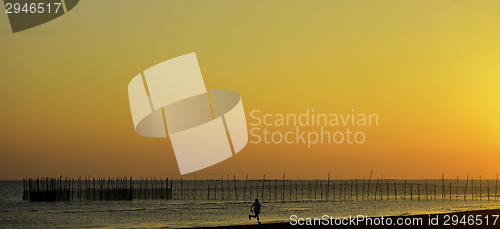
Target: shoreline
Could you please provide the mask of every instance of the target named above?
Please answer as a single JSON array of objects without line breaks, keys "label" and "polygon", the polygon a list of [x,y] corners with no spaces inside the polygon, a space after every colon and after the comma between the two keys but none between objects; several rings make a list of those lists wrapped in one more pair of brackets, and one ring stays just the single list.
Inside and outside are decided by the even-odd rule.
[{"label": "shoreline", "polygon": [[[312,225],[318,227],[363,228],[438,228],[442,227],[459,228],[500,228],[500,217],[497,218],[495,225],[492,225],[495,220],[494,215],[500,215],[500,209],[492,209],[490,210],[478,210],[455,212],[431,214],[404,215],[394,216],[384,216],[383,218],[392,220],[393,225],[370,225],[363,224],[353,225]],[[192,227],[195,228],[232,228],[236,227],[241,228],[290,228],[306,226],[311,228],[311,225],[291,225],[290,221],[286,222],[274,222],[258,224],[253,220],[253,224],[230,225],[224,226]],[[394,225],[394,223],[399,219],[408,221],[421,219],[422,224],[416,225]],[[453,222],[450,216],[455,216],[456,214],[458,221],[458,225],[453,225]],[[438,225],[429,225],[429,218],[432,218],[435,223],[437,219]],[[371,219],[381,218],[382,217],[367,217]],[[446,225],[444,224],[446,220],[451,225]],[[478,225],[480,221],[477,218],[481,219],[481,225]],[[473,222],[474,225],[469,225],[469,222]],[[486,225],[487,218],[489,225]],[[460,222],[463,218],[465,221]],[[468,225],[463,225],[464,223]]]}]

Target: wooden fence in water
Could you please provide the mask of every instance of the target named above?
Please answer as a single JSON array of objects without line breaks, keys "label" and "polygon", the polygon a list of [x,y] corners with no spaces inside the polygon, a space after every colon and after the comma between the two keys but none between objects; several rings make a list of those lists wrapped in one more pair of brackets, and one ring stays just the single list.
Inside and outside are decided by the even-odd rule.
[{"label": "wooden fence in water", "polygon": [[50,178],[23,179],[23,199],[33,201],[69,201],[78,200],[97,201],[120,200],[147,199],[172,199],[172,181],[167,178],[163,179],[155,179],[157,178],[135,180],[126,177],[118,178],[92,178],[88,177],[83,179],[79,178],[75,180],[67,177]]},{"label": "wooden fence in water", "polygon": [[238,180],[235,176],[217,179],[203,180],[174,180],[170,178],[159,179],[153,178],[134,180],[130,177],[114,178],[96,178],[72,179],[65,177],[51,178],[23,179],[23,199],[33,201],[98,201],[121,200],[194,200],[240,201],[247,201],[258,198],[264,201],[367,201],[378,200],[407,201],[427,201],[448,200],[463,201],[470,200],[475,201],[490,200],[495,201],[499,200],[498,175],[495,180],[475,180],[468,176],[464,180],[446,179],[443,173],[441,180],[414,180],[372,179],[372,172],[369,179],[332,180],[329,173],[327,179],[305,180],[289,180],[284,173],[283,179],[266,179],[265,175],[260,179],[250,179]]}]

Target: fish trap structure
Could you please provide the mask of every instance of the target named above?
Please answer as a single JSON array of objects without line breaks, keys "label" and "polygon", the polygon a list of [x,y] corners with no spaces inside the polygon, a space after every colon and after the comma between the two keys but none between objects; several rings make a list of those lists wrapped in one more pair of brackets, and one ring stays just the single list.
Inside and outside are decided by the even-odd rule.
[{"label": "fish trap structure", "polygon": [[200,200],[215,201],[251,201],[257,197],[262,201],[404,201],[500,201],[498,178],[498,174],[496,180],[483,180],[481,176],[477,179],[468,176],[464,179],[446,179],[443,172],[441,179],[419,180],[410,180],[373,178],[373,172],[371,172],[369,178],[341,180],[331,179],[330,173],[324,179],[306,180],[293,180],[287,179],[284,173],[282,179],[266,179],[265,175],[260,179],[249,179],[248,175],[243,179],[236,179],[236,176],[222,176],[218,179],[198,180],[194,179],[190,180],[166,178],[148,178],[135,180],[131,177],[113,178],[93,178],[89,177],[74,179],[60,177],[52,178],[23,179],[23,199],[31,201],[100,201],[123,200],[177,200],[196,201]]},{"label": "fish trap structure", "polygon": [[135,180],[126,177],[118,178],[93,178],[87,177],[83,179],[79,178],[75,180],[67,177],[51,178],[46,177],[33,179],[29,178],[23,179],[23,200],[36,201],[72,201],[76,200],[99,201],[146,199],[172,199],[172,180],[168,178],[162,179],[155,179],[157,178]]}]

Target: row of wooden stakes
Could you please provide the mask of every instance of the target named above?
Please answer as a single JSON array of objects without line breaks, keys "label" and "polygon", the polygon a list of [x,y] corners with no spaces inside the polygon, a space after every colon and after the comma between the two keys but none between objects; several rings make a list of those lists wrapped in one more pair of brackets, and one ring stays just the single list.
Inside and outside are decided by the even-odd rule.
[{"label": "row of wooden stakes", "polygon": [[225,178],[206,180],[174,180],[170,178],[159,179],[149,178],[135,180],[131,177],[111,178],[92,178],[88,177],[75,179],[61,176],[56,178],[23,178],[23,200],[36,201],[76,201],[145,200],[222,200],[247,201],[257,197],[264,201],[309,201],[313,200],[330,201],[388,200],[480,200],[498,200],[498,174],[494,186],[490,186],[490,181],[486,179],[486,186],[481,178],[475,185],[473,178],[460,181],[465,184],[460,185],[458,176],[456,180],[444,179],[444,173],[440,182],[434,181],[432,185],[429,181],[386,180],[380,179],[372,180],[373,170],[368,179],[331,180],[329,172],[327,180],[287,180],[284,173],[282,179],[266,179],[265,175],[260,179],[251,179],[239,180],[234,176]]}]

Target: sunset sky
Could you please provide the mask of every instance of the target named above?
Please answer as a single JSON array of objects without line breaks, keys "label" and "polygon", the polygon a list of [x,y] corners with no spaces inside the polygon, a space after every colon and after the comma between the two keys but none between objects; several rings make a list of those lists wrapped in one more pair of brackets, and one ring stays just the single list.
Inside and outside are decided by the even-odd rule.
[{"label": "sunset sky", "polygon": [[353,109],[361,113],[377,113],[380,126],[361,129],[367,134],[366,143],[359,145],[318,144],[310,148],[303,144],[288,145],[249,144],[235,156],[214,166],[183,176],[184,179],[199,178],[215,178],[228,174],[243,178],[247,174],[253,178],[286,176],[293,179],[325,178],[330,170],[336,178],[361,178],[369,175],[372,168],[376,177],[417,179],[440,178],[443,171],[450,178],[473,176],[493,179],[500,169],[500,1],[267,1],[194,1],[84,0],[66,15],[34,28],[13,34],[4,8],[0,8],[0,179],[17,179],[41,176],[133,176],[180,177],[170,141],[165,138],[146,138],[136,134],[132,121],[126,87],[131,79],[142,71],[160,62],[191,52],[196,52],[207,90],[221,89],[237,91],[241,96],[249,124],[251,111],[257,109],[265,113],[302,113],[308,108],[324,113],[349,113]]}]

